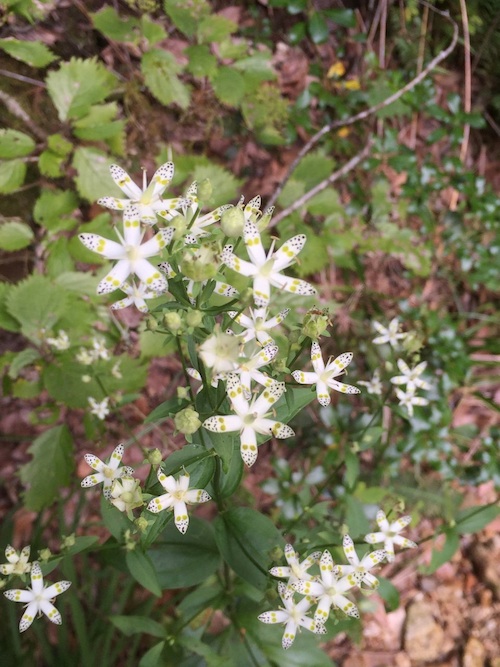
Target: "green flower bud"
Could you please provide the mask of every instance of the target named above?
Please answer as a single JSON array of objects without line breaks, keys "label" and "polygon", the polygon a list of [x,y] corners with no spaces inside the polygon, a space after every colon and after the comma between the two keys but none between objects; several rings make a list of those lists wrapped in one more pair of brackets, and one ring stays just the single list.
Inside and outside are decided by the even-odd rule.
[{"label": "green flower bud", "polygon": [[146,329],[152,332],[156,331],[158,328],[158,324],[157,320],[153,317],[148,317],[146,320]]},{"label": "green flower bud", "polygon": [[183,321],[181,317],[178,312],[170,311],[164,314],[163,321],[165,326],[172,334],[176,335],[182,331],[183,325]]},{"label": "green flower bud", "polygon": [[62,536],[61,541],[61,549],[66,549],[70,548],[75,545],[75,543],[76,539],[74,534],[72,534],[68,536]]},{"label": "green flower bud", "polygon": [[186,321],[187,325],[194,328],[198,327],[202,324],[203,318],[203,313],[198,310],[189,310],[186,315]]},{"label": "green flower bud", "polygon": [[143,533],[147,530],[149,523],[144,517],[140,517],[134,520],[134,522],[139,532]]},{"label": "green flower bud", "polygon": [[173,227],[175,231],[173,239],[178,240],[183,238],[187,230],[188,226],[188,221],[184,215],[178,214],[170,221],[169,225]]},{"label": "green flower bud", "polygon": [[283,559],[284,555],[284,551],[281,547],[277,546],[278,547],[274,547],[269,553],[269,556],[272,562],[279,562]]},{"label": "green flower bud", "polygon": [[290,372],[286,364],[286,359],[282,358],[278,358],[274,360],[273,361],[272,363],[273,369],[277,372],[275,373],[282,374]]},{"label": "green flower bud", "polygon": [[218,254],[215,248],[207,243],[198,248],[191,248],[186,251],[180,264],[181,272],[188,278],[197,282],[202,282],[209,279],[214,278],[217,272],[219,264]]},{"label": "green flower bud", "polygon": [[185,387],[177,387],[177,397],[181,400],[183,400],[189,398],[189,389]]},{"label": "green flower bud", "polygon": [[157,465],[161,464],[162,460],[162,455],[159,449],[155,448],[156,449],[149,450],[147,451],[146,458],[146,462],[152,465]]},{"label": "green flower bud", "polygon": [[302,330],[302,334],[314,340],[318,340],[325,331],[330,323],[329,317],[327,312],[309,311],[304,318]]},{"label": "green flower bud", "polygon": [[207,202],[212,198],[213,188],[210,179],[206,178],[198,183],[198,197],[201,202]]},{"label": "green flower bud", "polygon": [[226,210],[222,214],[221,220],[220,222],[221,228],[225,235],[231,237],[241,237],[243,234],[243,230],[245,222],[245,219],[243,211],[240,207],[236,206]]},{"label": "green flower bud", "polygon": [[188,407],[176,413],[174,420],[174,424],[177,430],[185,435],[190,435],[196,432],[202,424],[199,418],[199,413],[195,411],[192,407]]},{"label": "green flower bud", "polygon": [[40,550],[38,553],[39,560],[43,562],[48,562],[52,555],[52,551],[48,548],[47,548]]},{"label": "green flower bud", "polygon": [[125,512],[130,520],[134,520],[132,513],[133,509],[143,506],[142,491],[140,487],[140,480],[132,478],[131,476],[124,476],[114,480],[110,492],[111,496],[109,501],[120,511]]},{"label": "green flower bud", "polygon": [[256,224],[258,231],[262,233],[262,232],[266,230],[269,225],[271,221],[274,210],[274,207],[271,207],[265,211],[261,218],[257,220]]}]

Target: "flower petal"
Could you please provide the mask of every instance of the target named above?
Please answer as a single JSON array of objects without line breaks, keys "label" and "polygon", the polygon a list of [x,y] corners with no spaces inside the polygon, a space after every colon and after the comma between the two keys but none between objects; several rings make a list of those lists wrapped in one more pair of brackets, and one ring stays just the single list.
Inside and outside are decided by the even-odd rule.
[{"label": "flower petal", "polygon": [[291,238],[282,245],[273,255],[274,260],[274,271],[280,271],[290,266],[298,254],[303,248],[307,239],[307,237],[303,234],[299,234]]},{"label": "flower petal", "polygon": [[127,173],[122,168],[115,164],[111,164],[110,169],[111,177],[118,186],[130,199],[139,200],[142,195],[142,191],[140,187],[135,184]]}]

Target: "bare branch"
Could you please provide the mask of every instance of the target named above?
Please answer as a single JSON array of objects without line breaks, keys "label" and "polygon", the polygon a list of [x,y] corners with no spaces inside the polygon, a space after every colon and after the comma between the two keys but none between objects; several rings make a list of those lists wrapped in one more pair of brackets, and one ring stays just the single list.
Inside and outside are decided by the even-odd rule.
[{"label": "bare branch", "polygon": [[9,112],[24,122],[27,126],[39,139],[44,140],[46,139],[46,134],[32,119],[29,115],[14,98],[5,92],[0,90],[0,101],[3,102]]},{"label": "bare branch", "polygon": [[419,74],[399,90],[381,102],[359,113],[345,119],[338,119],[324,126],[305,144],[291,164],[284,179],[278,186],[268,203],[269,206],[273,205],[279,196],[294,170],[302,159],[318,142],[324,135],[337,128],[344,127],[365,119],[393,103],[424,80],[431,71],[437,67],[437,65],[447,58],[454,49],[457,43],[459,31],[457,23],[451,18],[447,12],[443,12],[430,5],[429,6],[432,10],[438,13],[448,20],[453,26],[453,37],[448,47],[443,50],[433,59],[428,64]]},{"label": "bare branch", "polygon": [[322,181],[309,191],[297,200],[290,206],[282,211],[273,218],[269,226],[271,227],[277,224],[288,215],[298,209],[317,194],[352,170],[369,154],[373,140],[370,139],[360,153],[353,157],[338,170]]}]

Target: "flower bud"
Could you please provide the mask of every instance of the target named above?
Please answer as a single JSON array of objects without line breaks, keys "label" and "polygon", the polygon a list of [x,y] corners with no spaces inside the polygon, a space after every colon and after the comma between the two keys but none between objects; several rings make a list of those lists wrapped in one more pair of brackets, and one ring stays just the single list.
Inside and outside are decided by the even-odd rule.
[{"label": "flower bud", "polygon": [[176,240],[182,239],[184,236],[188,227],[188,221],[185,216],[180,213],[174,217],[170,222],[170,226],[174,228],[174,234],[173,238]]},{"label": "flower bud", "polygon": [[143,533],[147,530],[149,523],[144,517],[140,517],[134,520],[134,522],[139,532]]},{"label": "flower bud", "polygon": [[126,512],[129,519],[133,520],[132,510],[143,505],[142,491],[140,487],[140,480],[134,478],[130,476],[125,476],[114,480],[110,492],[110,501],[119,511]]},{"label": "flower bud", "polygon": [[174,424],[177,430],[185,435],[190,435],[196,432],[202,424],[199,418],[199,413],[190,406],[185,408],[177,413],[174,418]]},{"label": "flower bud", "polygon": [[169,311],[164,314],[163,321],[165,326],[172,334],[176,335],[182,331],[183,325],[183,321],[181,317],[178,312],[173,311]]},{"label": "flower bud", "polygon": [[213,192],[213,188],[211,182],[209,178],[205,178],[200,182],[198,184],[198,197],[201,202],[206,202],[210,201]]},{"label": "flower bud", "polygon": [[202,324],[203,318],[203,313],[198,310],[189,310],[186,315],[186,321],[187,325],[194,328],[198,327]]},{"label": "flower bud", "polygon": [[316,342],[327,328],[330,322],[327,312],[309,311],[304,318],[302,329],[302,333]]},{"label": "flower bud", "polygon": [[153,317],[148,317],[146,320],[146,328],[147,330],[152,332],[156,331],[158,327],[158,323],[156,319]]},{"label": "flower bud", "polygon": [[177,387],[177,397],[181,400],[183,400],[189,398],[189,389],[186,387]]},{"label": "flower bud", "polygon": [[243,210],[238,206],[225,210],[222,214],[220,225],[222,230],[226,236],[233,237],[240,237],[243,235],[243,231],[245,220]]},{"label": "flower bud", "polygon": [[147,451],[146,458],[146,462],[152,465],[157,465],[161,464],[163,458],[161,453],[159,449],[155,448],[156,449],[149,450]]},{"label": "flower bud", "polygon": [[61,545],[61,549],[68,549],[74,546],[75,544],[76,539],[74,534],[72,534],[68,536],[62,536]]},{"label": "flower bud", "polygon": [[44,548],[46,549],[43,549],[38,552],[38,556],[39,560],[43,562],[47,562],[51,558],[52,554],[51,550],[48,548]]},{"label": "flower bud", "polygon": [[199,248],[190,248],[185,252],[180,264],[181,272],[188,278],[197,282],[201,282],[215,277],[218,269],[219,263],[218,255],[215,247],[208,244],[204,244]]}]

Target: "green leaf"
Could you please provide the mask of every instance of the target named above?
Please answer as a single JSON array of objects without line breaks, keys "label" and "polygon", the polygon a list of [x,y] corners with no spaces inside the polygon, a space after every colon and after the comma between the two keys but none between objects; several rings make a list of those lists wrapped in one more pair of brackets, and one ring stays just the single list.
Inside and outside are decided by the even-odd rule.
[{"label": "green leaf", "polygon": [[226,563],[243,579],[259,589],[264,589],[268,583],[267,567],[270,560],[269,553],[277,546],[284,547],[284,541],[280,533],[271,521],[265,516],[253,509],[244,507],[232,508],[216,517],[214,523],[216,543]]},{"label": "green leaf", "polygon": [[74,133],[78,138],[93,141],[110,138],[124,132],[125,124],[125,120],[114,120],[118,110],[118,106],[116,102],[112,102],[107,104],[99,105],[91,107],[88,114],[74,123]]},{"label": "green leaf", "polygon": [[39,41],[23,41],[11,37],[4,39],[0,39],[0,48],[14,58],[18,60],[34,67],[41,68],[45,67],[58,58],[45,44]]},{"label": "green leaf", "polygon": [[91,274],[87,274],[80,271],[68,271],[64,272],[60,272],[55,278],[55,282],[66,290],[79,295],[83,294],[89,296],[94,295],[96,286],[95,279]]},{"label": "green leaf", "polygon": [[0,193],[7,194],[14,192],[23,185],[26,174],[26,163],[21,159],[13,159],[15,160],[4,161],[0,162]]},{"label": "green leaf", "polygon": [[143,14],[141,18],[141,28],[144,39],[148,41],[151,46],[156,43],[161,41],[167,37],[167,34],[162,25],[151,20],[147,14]]},{"label": "green leaf", "polygon": [[318,44],[324,43],[328,39],[329,31],[327,22],[325,21],[325,17],[318,12],[314,12],[309,19],[308,24],[308,31],[313,43]]},{"label": "green leaf", "polygon": [[26,348],[15,355],[13,359],[10,364],[8,375],[11,379],[16,379],[19,375],[20,371],[27,366],[31,365],[34,361],[40,359],[40,353],[37,349],[31,348]]},{"label": "green leaf", "polygon": [[379,586],[377,591],[380,596],[385,602],[386,609],[390,612],[396,610],[399,606],[400,597],[398,589],[387,579],[383,577],[377,576],[377,578],[379,581]]},{"label": "green leaf", "polygon": [[346,507],[346,515],[345,522],[349,529],[349,534],[355,539],[361,535],[367,534],[370,529],[369,523],[364,513],[362,504],[353,495],[347,495],[345,499]]},{"label": "green leaf", "polygon": [[202,78],[206,76],[211,77],[215,75],[217,71],[217,60],[215,56],[211,54],[210,49],[204,45],[194,45],[185,49],[185,53],[189,59],[187,69],[193,76]]},{"label": "green leaf", "polygon": [[134,579],[157,597],[161,597],[161,590],[156,571],[150,557],[138,549],[126,552],[126,563],[129,570]]},{"label": "green leaf", "polygon": [[4,329],[8,331],[16,332],[20,331],[20,322],[8,312],[7,305],[7,299],[9,294],[14,287],[5,282],[0,282],[0,328]]},{"label": "green leaf", "polygon": [[47,430],[35,440],[28,450],[32,457],[32,461],[21,467],[20,474],[21,480],[26,487],[24,502],[27,509],[38,512],[49,506],[53,502],[60,497],[61,488],[67,486],[71,483],[74,470],[73,443],[69,429],[63,424]]},{"label": "green leaf", "polygon": [[72,408],[89,408],[88,397],[92,396],[98,400],[103,399],[101,386],[97,382],[92,376],[90,382],[84,383],[81,376],[89,375],[87,368],[78,363],[70,361],[69,356],[64,356],[59,360],[45,367],[42,374],[44,385],[50,396],[54,399]]},{"label": "green leaf", "polygon": [[161,656],[166,643],[165,641],[161,641],[146,652],[141,658],[138,664],[138,667],[158,667],[161,663]]},{"label": "green leaf", "polygon": [[183,445],[182,449],[172,453],[166,460],[164,466],[165,475],[175,475],[185,469],[190,474],[190,488],[203,488],[209,483],[213,476],[215,469],[215,461],[213,456],[206,448],[196,444]]},{"label": "green leaf", "polygon": [[197,33],[198,41],[203,44],[206,44],[214,42],[218,43],[222,41],[232,33],[236,31],[238,27],[236,23],[223,16],[213,14],[206,17],[198,24]]},{"label": "green leaf", "polygon": [[212,189],[213,193],[210,201],[204,202],[207,206],[214,207],[227,203],[233,199],[237,198],[242,181],[236,178],[230,171],[223,168],[204,157],[184,156],[178,156],[176,163],[176,170],[177,178],[184,180],[189,178],[189,182],[195,180],[199,183],[208,178],[212,185]]},{"label": "green leaf", "polygon": [[138,41],[138,37],[139,21],[135,18],[130,16],[126,17],[121,17],[113,7],[109,6],[105,6],[98,12],[90,14],[94,27],[111,40],[121,42],[130,42],[134,43]]},{"label": "green leaf", "polygon": [[90,107],[102,101],[114,91],[115,77],[107,70],[105,66],[94,58],[85,60],[76,58],[72,58],[69,62],[64,62],[58,70],[49,72],[46,81],[49,94],[58,112],[59,118],[62,122],[72,118],[80,118],[88,114]]},{"label": "green leaf", "polygon": [[216,95],[220,101],[229,106],[236,106],[242,101],[245,91],[245,84],[242,75],[233,68],[229,67],[220,67],[212,81],[213,88]]},{"label": "green leaf", "polygon": [[[50,252],[47,257],[46,264],[46,275],[51,278],[57,283],[65,288],[67,288],[60,279],[60,275],[72,272],[75,267],[74,261],[68,249],[69,241],[67,237],[61,236],[50,242]],[[91,274],[84,274],[79,274],[88,281],[92,279]],[[94,280],[94,291],[95,289],[95,278]]]},{"label": "green leaf", "polygon": [[346,485],[349,489],[353,489],[358,479],[360,470],[360,465],[359,460],[357,454],[350,449],[347,449],[345,453],[345,461],[346,469],[344,477],[344,481]]},{"label": "green leaf", "polygon": [[220,556],[214,540],[211,524],[191,515],[189,526],[185,536],[180,533],[173,522],[169,523],[161,537],[148,553],[156,569],[160,584],[163,589],[180,588],[197,585],[209,577],[220,565]]},{"label": "green leaf", "polygon": [[198,23],[202,18],[210,13],[210,6],[206,0],[198,0],[194,3],[187,5],[185,0],[164,0],[164,7],[165,11],[177,28],[182,32],[189,37],[193,36],[196,30]]},{"label": "green leaf", "polygon": [[[125,513],[121,512],[115,507],[102,495],[101,498],[100,509],[103,522],[106,528],[117,542],[121,542],[126,531],[131,528],[132,524]],[[90,469],[88,474],[92,474]],[[100,484],[97,488],[101,489]]]},{"label": "green leaf", "polygon": [[118,193],[123,194],[114,183],[110,177],[109,168],[114,161],[100,150],[88,147],[80,147],[75,150],[72,163],[78,174],[75,179],[78,191],[83,198],[92,201],[104,196],[116,196]]},{"label": "green leaf", "polygon": [[470,507],[460,511],[456,519],[456,525],[455,527],[459,534],[467,534],[476,532],[480,530],[500,515],[500,507],[497,505],[487,505],[483,506],[478,506]]},{"label": "green leaf", "polygon": [[189,106],[190,98],[190,92],[188,87],[182,83],[177,74],[182,69],[173,55],[166,51],[158,49],[152,49],[144,54],[141,61],[141,68],[145,81],[146,85],[154,96],[164,105],[176,104],[184,110]]},{"label": "green leaf", "polygon": [[351,28],[356,27],[356,19],[353,9],[331,9],[323,11],[325,12],[323,13],[335,23],[344,27]]},{"label": "green leaf", "polygon": [[75,543],[71,546],[64,549],[64,553],[68,554],[73,556],[89,549],[93,546],[98,544],[99,538],[93,535],[89,535],[85,536],[79,536],[75,537]]},{"label": "green leaf", "polygon": [[42,189],[41,193],[35,204],[33,215],[36,222],[48,230],[53,231],[57,231],[70,229],[76,225],[75,220],[66,217],[78,208],[78,199],[74,192],[68,190],[48,189]]},{"label": "green leaf", "polygon": [[119,630],[127,636],[132,636],[135,634],[142,633],[151,635],[158,638],[161,638],[165,636],[166,632],[162,625],[152,619],[142,616],[129,615],[125,616],[113,615],[108,618]]},{"label": "green leaf", "polygon": [[6,303],[8,312],[20,322],[22,333],[29,339],[38,344],[45,338],[45,332],[50,331],[69,307],[68,293],[61,287],[57,286],[49,279],[40,275],[32,275],[11,289],[8,295]]},{"label": "green leaf", "polygon": [[0,249],[7,251],[16,251],[28,247],[34,238],[34,234],[30,227],[26,224],[16,220],[10,220],[0,224]]},{"label": "green leaf", "polygon": [[17,158],[26,156],[33,152],[36,145],[34,140],[28,135],[19,131],[10,129],[0,129],[0,158],[3,159]]},{"label": "green leaf", "polygon": [[60,178],[63,174],[63,167],[65,160],[65,158],[49,150],[44,150],[40,155],[38,161],[38,166],[42,175],[52,178]]},{"label": "green leaf", "polygon": [[68,141],[60,134],[56,133],[57,134],[50,135],[47,140],[48,147],[51,151],[60,156],[65,157],[70,153],[73,147],[72,143]]}]

